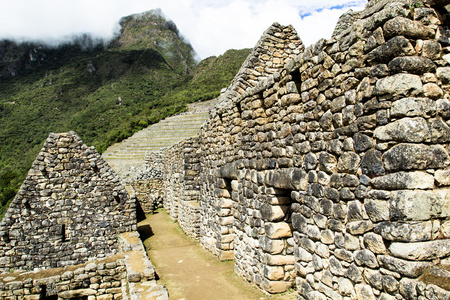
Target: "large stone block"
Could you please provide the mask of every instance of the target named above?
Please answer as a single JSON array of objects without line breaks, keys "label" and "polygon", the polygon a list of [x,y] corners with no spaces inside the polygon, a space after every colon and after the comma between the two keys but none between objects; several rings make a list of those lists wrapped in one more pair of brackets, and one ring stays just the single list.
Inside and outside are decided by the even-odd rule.
[{"label": "large stone block", "polygon": [[442,189],[438,190],[429,191],[413,190],[408,190],[392,191],[389,201],[390,220],[429,220],[433,218],[445,218],[450,216],[450,189]]},{"label": "large stone block", "polygon": [[306,190],[307,185],[308,181],[307,174],[303,169],[293,168],[286,168],[288,169],[283,169],[266,171],[265,180],[266,185],[276,187],[274,188],[297,190]]},{"label": "large stone block", "polygon": [[416,54],[414,47],[410,44],[409,40],[402,36],[396,36],[387,41],[387,42],[382,44],[370,52],[367,56],[367,61],[370,63],[374,62],[387,63],[395,57],[404,56],[408,56]]},{"label": "large stone block", "polygon": [[441,67],[436,69],[436,74],[438,78],[443,84],[447,84],[450,83],[450,67]]},{"label": "large stone block", "polygon": [[288,223],[284,222],[278,222],[276,223],[265,223],[265,226],[264,226],[267,237],[273,239],[278,239],[283,238],[292,237],[292,229],[290,225]]},{"label": "large stone block", "polygon": [[220,177],[230,179],[238,179],[242,176],[241,175],[239,168],[238,170],[237,163],[230,163],[221,167],[219,173],[220,173]]},{"label": "large stone block", "polygon": [[421,75],[427,72],[433,72],[436,70],[436,66],[433,61],[429,59],[424,57],[414,56],[405,56],[403,57],[399,57],[395,58],[389,62],[388,66],[390,73],[399,73],[403,72]]},{"label": "large stone block", "polygon": [[448,256],[450,253],[450,240],[445,239],[443,240],[437,240],[424,242],[408,243],[392,243],[389,248],[391,255],[401,258],[409,260],[413,260],[417,261],[439,259]]},{"label": "large stone block", "polygon": [[381,235],[384,239],[393,241],[404,242],[409,242],[426,241],[431,239],[432,227],[432,221],[422,222],[413,222],[409,223],[393,222],[389,222],[385,221],[378,224],[374,229],[375,233]]},{"label": "large stone block", "polygon": [[78,290],[74,290],[66,291],[58,293],[58,297],[65,299],[80,298],[89,296],[94,295],[98,292],[92,289],[76,289]]},{"label": "large stone block", "polygon": [[433,116],[436,112],[436,102],[428,98],[408,97],[410,98],[403,98],[393,102],[390,110],[391,116],[396,118],[401,117],[428,116]]},{"label": "large stone block", "polygon": [[262,285],[263,289],[269,293],[275,294],[276,293],[281,293],[286,291],[291,287],[292,287],[293,282],[279,281],[273,281],[266,279],[264,279]]},{"label": "large stone block", "polygon": [[430,146],[421,144],[408,144],[402,143],[393,147],[382,156],[382,160],[384,164],[384,168],[388,171],[407,170],[412,170],[414,169],[423,170],[431,168],[444,168],[448,162],[448,154],[442,146],[438,145],[434,145]]},{"label": "large stone block", "polygon": [[416,21],[403,17],[399,16],[387,21],[383,27],[384,33],[386,37],[397,36],[404,36],[409,38],[424,39],[430,39],[434,38],[435,32],[433,29],[424,25],[420,22]]},{"label": "large stone block", "polygon": [[274,221],[279,221],[281,220],[285,217],[289,207],[287,206],[275,205],[271,205],[267,203],[263,203],[260,209],[261,215],[261,216],[264,220],[273,222]]},{"label": "large stone block", "polygon": [[389,190],[412,189],[432,189],[434,186],[434,176],[430,174],[425,172],[416,171],[414,172],[398,172],[385,175],[373,178],[371,182],[376,189]]},{"label": "large stone block", "polygon": [[387,269],[398,273],[404,276],[412,278],[416,278],[420,276],[424,271],[433,264],[430,262],[415,262],[401,259],[386,255],[380,255],[377,257],[381,267],[382,267]]},{"label": "large stone block", "polygon": [[266,236],[260,235],[259,238],[260,247],[266,252],[270,253],[271,254],[279,254],[284,250],[285,246],[285,242],[284,240],[267,238]]},{"label": "large stone block", "polygon": [[277,266],[294,265],[295,261],[295,259],[294,255],[277,255],[265,254],[265,257],[264,262],[269,265],[272,266]]},{"label": "large stone block", "polygon": [[417,95],[422,91],[423,87],[421,79],[418,75],[404,74],[397,74],[392,76],[383,78],[378,80],[376,84],[375,90],[377,95],[384,95],[388,94],[390,98],[394,98],[400,96],[413,96]]},{"label": "large stone block", "polygon": [[353,152],[344,152],[339,158],[338,162],[337,167],[338,172],[342,173],[346,173],[355,174],[360,166],[360,160],[361,162],[359,155]]},{"label": "large stone block", "polygon": [[431,138],[430,133],[427,122],[424,118],[417,117],[415,118],[403,118],[399,120],[395,121],[384,126],[377,127],[374,132],[374,137],[382,141],[389,141],[410,142],[415,143],[428,142]]}]

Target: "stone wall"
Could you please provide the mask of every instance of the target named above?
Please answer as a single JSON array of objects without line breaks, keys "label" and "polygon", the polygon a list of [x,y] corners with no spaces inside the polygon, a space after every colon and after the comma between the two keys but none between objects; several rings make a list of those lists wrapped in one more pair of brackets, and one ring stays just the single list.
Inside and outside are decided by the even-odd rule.
[{"label": "stone wall", "polygon": [[[450,82],[449,34],[446,30],[448,13],[438,1],[430,1],[417,5],[408,1],[370,1],[365,10],[340,23],[340,27],[331,40],[321,40],[286,62],[283,68],[230,97],[225,97],[209,120],[202,128],[196,153],[200,161],[200,241],[204,247],[224,259],[234,258],[236,272],[270,293],[284,292],[295,282],[300,299],[448,299],[450,295],[444,282],[450,277],[448,269],[450,250],[449,232],[450,178],[449,164],[450,116],[449,86]],[[184,159],[180,144],[166,150],[168,155],[181,163]],[[166,179],[179,173],[177,184],[183,186],[183,169],[179,167],[172,169],[166,168]],[[439,279],[426,281],[420,276],[431,271]]]},{"label": "stone wall", "polygon": [[50,134],[0,224],[0,271],[7,272],[14,269],[31,270],[38,268],[53,268],[83,263],[91,259],[105,257],[117,253],[117,241],[119,233],[136,230],[135,199],[130,198],[115,173],[96,151],[93,147],[88,148],[74,132],[59,134]]},{"label": "stone wall", "polygon": [[174,221],[178,221],[180,225],[187,234],[195,239],[199,239],[199,209],[200,183],[200,176],[199,137],[194,137],[183,141],[178,144],[163,150],[161,154],[165,157],[164,198],[164,207]]},{"label": "stone wall", "polygon": [[183,150],[184,142],[180,142],[172,147],[163,150],[166,157],[165,163],[164,188],[164,201],[163,206],[167,213],[168,213],[172,220],[176,221],[178,219],[179,203],[183,196],[183,171],[184,167],[183,160],[184,162],[183,155],[184,151]]},{"label": "stone wall", "polygon": [[135,191],[136,198],[145,214],[152,214],[157,209],[163,207],[164,191],[163,182],[162,178],[155,178],[151,179],[147,179],[136,181],[132,183],[133,190]]},{"label": "stone wall", "polygon": [[160,152],[147,152],[145,156],[144,164],[140,166],[133,178],[125,178],[125,184],[132,186],[139,204],[145,214],[152,214],[157,209],[163,207],[164,190],[163,189],[163,171],[164,167],[163,158]]},{"label": "stone wall", "polygon": [[49,299],[53,296],[59,299],[83,299],[84,296],[87,299],[122,299],[126,286],[121,284],[126,280],[126,269],[124,260],[112,256],[109,260],[84,264],[64,269],[55,269],[33,273],[24,274],[18,273],[7,274],[0,276],[0,295],[1,299],[24,299],[28,300],[37,299]]},{"label": "stone wall", "polygon": [[77,299],[100,300],[123,299],[141,299],[142,296],[160,299],[169,299],[167,289],[155,282],[156,273],[153,266],[147,257],[146,252],[137,232],[128,232],[120,235],[119,248],[120,253],[102,260],[95,260],[83,264],[32,272],[14,272],[0,275],[0,299],[19,299],[30,300],[45,299]]}]

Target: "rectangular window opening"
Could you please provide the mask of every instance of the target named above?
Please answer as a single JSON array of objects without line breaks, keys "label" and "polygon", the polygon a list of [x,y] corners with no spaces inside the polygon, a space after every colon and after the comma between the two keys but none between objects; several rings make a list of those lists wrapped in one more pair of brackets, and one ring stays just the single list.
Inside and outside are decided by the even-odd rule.
[{"label": "rectangular window opening", "polygon": [[58,298],[58,296],[56,295],[48,295],[47,291],[47,287],[48,286],[44,285],[39,286],[41,287],[40,297],[38,298],[45,300],[57,300]]},{"label": "rectangular window opening", "polygon": [[66,232],[66,228],[65,224],[62,224],[61,227],[61,241],[63,242],[67,242]]}]

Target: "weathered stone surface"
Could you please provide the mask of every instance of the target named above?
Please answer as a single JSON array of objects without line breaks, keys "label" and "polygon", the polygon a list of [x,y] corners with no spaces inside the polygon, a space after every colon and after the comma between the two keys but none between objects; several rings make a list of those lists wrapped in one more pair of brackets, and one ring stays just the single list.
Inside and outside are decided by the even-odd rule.
[{"label": "weathered stone surface", "polygon": [[237,179],[241,176],[240,175],[239,169],[238,169],[236,164],[235,163],[231,163],[223,166],[220,168],[220,177],[224,178],[233,179]]},{"label": "weathered stone surface", "polygon": [[78,298],[85,297],[92,295],[95,295],[97,292],[95,290],[91,289],[78,289],[76,290],[66,291],[59,293],[58,292],[58,296],[64,299]]},{"label": "weathered stone surface", "polygon": [[338,161],[337,168],[338,172],[345,173],[355,174],[358,169],[360,165],[360,156],[353,152],[344,152],[340,157]]},{"label": "weathered stone surface", "polygon": [[285,216],[287,211],[288,211],[288,206],[274,205],[272,205],[265,203],[261,206],[260,213],[261,211],[261,217],[266,221],[270,221],[270,222],[282,220]]},{"label": "weathered stone surface", "polygon": [[370,52],[367,56],[367,60],[370,62],[376,62],[387,63],[395,57],[400,56],[408,56],[413,55],[416,53],[413,47],[409,41],[405,37],[401,36],[397,36],[392,38],[385,43],[379,46]]},{"label": "weathered stone surface", "polygon": [[450,67],[440,67],[436,69],[436,74],[438,78],[442,83],[446,84],[450,83]]},{"label": "weathered stone surface", "polygon": [[446,186],[450,185],[450,170],[448,169],[444,170],[440,170],[436,171],[434,177],[439,186]]},{"label": "weathered stone surface", "polygon": [[426,241],[431,239],[432,225],[430,221],[428,222],[402,223],[396,222],[382,222],[378,224],[374,229],[375,233],[380,234],[384,239],[394,241],[407,242]]},{"label": "weathered stone surface", "polygon": [[383,164],[381,160],[381,152],[378,151],[374,149],[368,150],[361,160],[361,165],[362,173],[370,177],[382,175],[386,172],[385,171]]},{"label": "weathered stone surface", "polygon": [[371,182],[375,188],[379,189],[388,190],[413,189],[430,189],[434,187],[434,176],[425,172],[415,171],[417,172],[401,172],[393,173],[373,178]]},{"label": "weathered stone surface", "polygon": [[392,76],[381,79],[377,81],[375,89],[377,95],[383,95],[387,94],[394,98],[401,96],[413,96],[417,95],[422,92],[423,86],[420,78],[418,75],[404,74],[397,74]]},{"label": "weathered stone surface", "polygon": [[416,169],[443,168],[448,160],[448,154],[443,147],[438,145],[434,146],[429,146],[421,144],[400,144],[393,147],[382,156],[382,160],[387,171],[408,170]]},{"label": "weathered stone surface", "polygon": [[427,72],[433,72],[436,70],[436,66],[433,61],[429,59],[424,57],[414,56],[406,56],[404,57],[399,57],[395,58],[389,62],[388,66],[390,73],[400,73],[404,72],[421,75]]},{"label": "weathered stone surface", "polygon": [[277,223],[266,223],[264,229],[265,227],[265,231],[268,238],[275,239],[283,238],[292,236],[292,230],[288,223],[283,222],[279,222]]},{"label": "weathered stone surface", "polygon": [[366,135],[358,132],[353,137],[354,143],[354,147],[356,152],[363,152],[368,150],[374,146],[375,144],[374,140]]},{"label": "weathered stone surface", "polygon": [[335,156],[326,152],[323,152],[319,153],[319,169],[326,172],[330,174],[336,173],[337,169],[337,160]]},{"label": "weathered stone surface", "polygon": [[373,229],[373,224],[371,221],[365,220],[361,220],[363,221],[356,221],[348,223],[347,223],[346,227],[349,233],[356,235],[364,234],[364,233],[369,231]]},{"label": "weathered stone surface", "polygon": [[306,190],[307,180],[307,174],[304,170],[295,168],[287,168],[289,169],[273,170],[266,172],[265,179],[266,185],[276,187],[276,188],[298,190]]},{"label": "weathered stone surface", "polygon": [[385,220],[389,220],[389,209],[387,201],[382,200],[378,200],[366,199],[364,204],[366,213],[368,215],[372,222],[376,222]]},{"label": "weathered stone surface", "polygon": [[409,260],[421,261],[426,260],[431,260],[441,258],[450,255],[450,241],[446,239],[444,240],[439,240],[423,242],[409,243],[392,243],[389,248],[389,251],[393,256]]},{"label": "weathered stone surface", "polygon": [[412,38],[430,39],[434,38],[435,32],[434,30],[428,27],[417,21],[414,21],[404,17],[396,17],[386,22],[383,27],[384,33],[387,37],[398,35],[407,37]]},{"label": "weathered stone surface", "polygon": [[404,117],[425,116],[429,116],[433,115],[436,111],[436,103],[430,99],[426,98],[403,98],[392,103],[392,106],[390,110],[392,117]]},{"label": "weathered stone surface", "polygon": [[450,127],[440,118],[435,118],[428,121],[430,133],[430,139],[432,143],[448,143],[450,140]]},{"label": "weathered stone surface", "polygon": [[442,50],[441,44],[433,40],[426,40],[422,42],[421,50],[421,55],[430,59],[435,60],[440,59],[441,53],[441,48]]},{"label": "weathered stone surface", "polygon": [[428,220],[432,218],[444,218],[450,215],[450,189],[439,189],[441,190],[426,191],[414,190],[416,191],[407,190],[393,191],[389,200],[389,208],[391,220]]},{"label": "weathered stone surface", "polygon": [[375,256],[372,252],[366,249],[362,249],[364,250],[357,250],[353,253],[355,253],[355,262],[359,265],[364,265],[370,268],[377,268],[378,266],[377,258]]},{"label": "weathered stone surface", "polygon": [[365,300],[375,300],[376,298],[374,294],[373,293],[372,288],[368,285],[360,284],[356,284],[355,287],[356,298],[358,299]]},{"label": "weathered stone surface", "polygon": [[128,272],[127,276],[127,280],[130,282],[140,282],[141,280],[141,274],[136,272]]},{"label": "weathered stone surface", "polygon": [[404,276],[412,278],[416,278],[422,274],[428,267],[432,264],[428,262],[414,262],[401,259],[390,256],[384,255],[377,256],[381,266],[387,269],[398,273]]},{"label": "weathered stone surface", "polygon": [[382,236],[378,235],[374,233],[370,232],[371,233],[366,233],[364,236],[364,245],[371,251],[376,254],[386,254],[387,249],[386,249]]},{"label": "weathered stone surface", "polygon": [[431,139],[429,130],[428,125],[425,119],[418,117],[416,118],[403,118],[388,124],[388,125],[377,127],[374,132],[374,137],[380,140],[385,141],[391,141],[408,142],[417,143],[429,141]]},{"label": "weathered stone surface", "polygon": [[443,90],[436,84],[434,83],[426,83],[428,84],[424,84],[423,87],[424,96],[435,100],[442,98],[444,94]]}]

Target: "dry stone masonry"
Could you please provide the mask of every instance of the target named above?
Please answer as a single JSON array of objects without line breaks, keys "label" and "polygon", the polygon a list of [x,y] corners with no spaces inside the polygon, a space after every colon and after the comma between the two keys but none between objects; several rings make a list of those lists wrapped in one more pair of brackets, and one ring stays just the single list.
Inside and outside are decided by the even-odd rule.
[{"label": "dry stone masonry", "polygon": [[163,188],[163,170],[164,166],[160,152],[150,152],[146,154],[143,169],[138,171],[136,175],[130,180],[129,178],[125,178],[125,183],[131,185],[134,191],[139,204],[145,214],[151,214],[157,209],[163,207],[163,197],[164,193]]},{"label": "dry stone masonry", "polygon": [[48,299],[76,299],[99,300],[126,299],[154,299],[165,300],[169,299],[167,289],[155,282],[155,270],[148,258],[146,252],[137,232],[121,233],[119,240],[119,249],[120,253],[101,260],[95,260],[82,264],[32,272],[19,272],[0,274],[0,299],[10,300],[21,299],[27,300]]},{"label": "dry stone masonry", "polygon": [[54,268],[83,263],[89,260],[106,257],[118,252],[118,234],[137,230],[136,223],[135,199],[130,198],[113,170],[105,162],[93,147],[88,148],[74,132],[59,134],[50,134],[28,173],[26,178],[0,224],[0,271],[7,272],[18,269],[31,270],[38,268]]},{"label": "dry stone masonry", "polygon": [[[448,281],[450,277],[450,168],[449,152],[450,130],[450,42],[448,1],[371,0],[362,12],[352,13],[342,18],[331,40],[324,39],[305,49],[290,27],[275,25],[267,31],[244,65],[250,75],[252,68],[262,75],[251,78],[240,73],[197,137],[164,150],[166,156],[164,205],[174,219],[199,219],[200,244],[223,259],[234,259],[236,273],[271,293],[283,292],[295,284],[299,299],[450,299]],[[254,53],[266,43],[274,31],[279,41],[274,48],[293,51],[268,73],[256,68],[272,60]],[[199,201],[199,210],[180,209],[189,201]],[[194,195],[184,190],[187,185],[200,187]],[[192,168],[198,172],[193,178]],[[193,161],[195,168],[186,163]],[[268,56],[277,57],[272,51]]]}]

